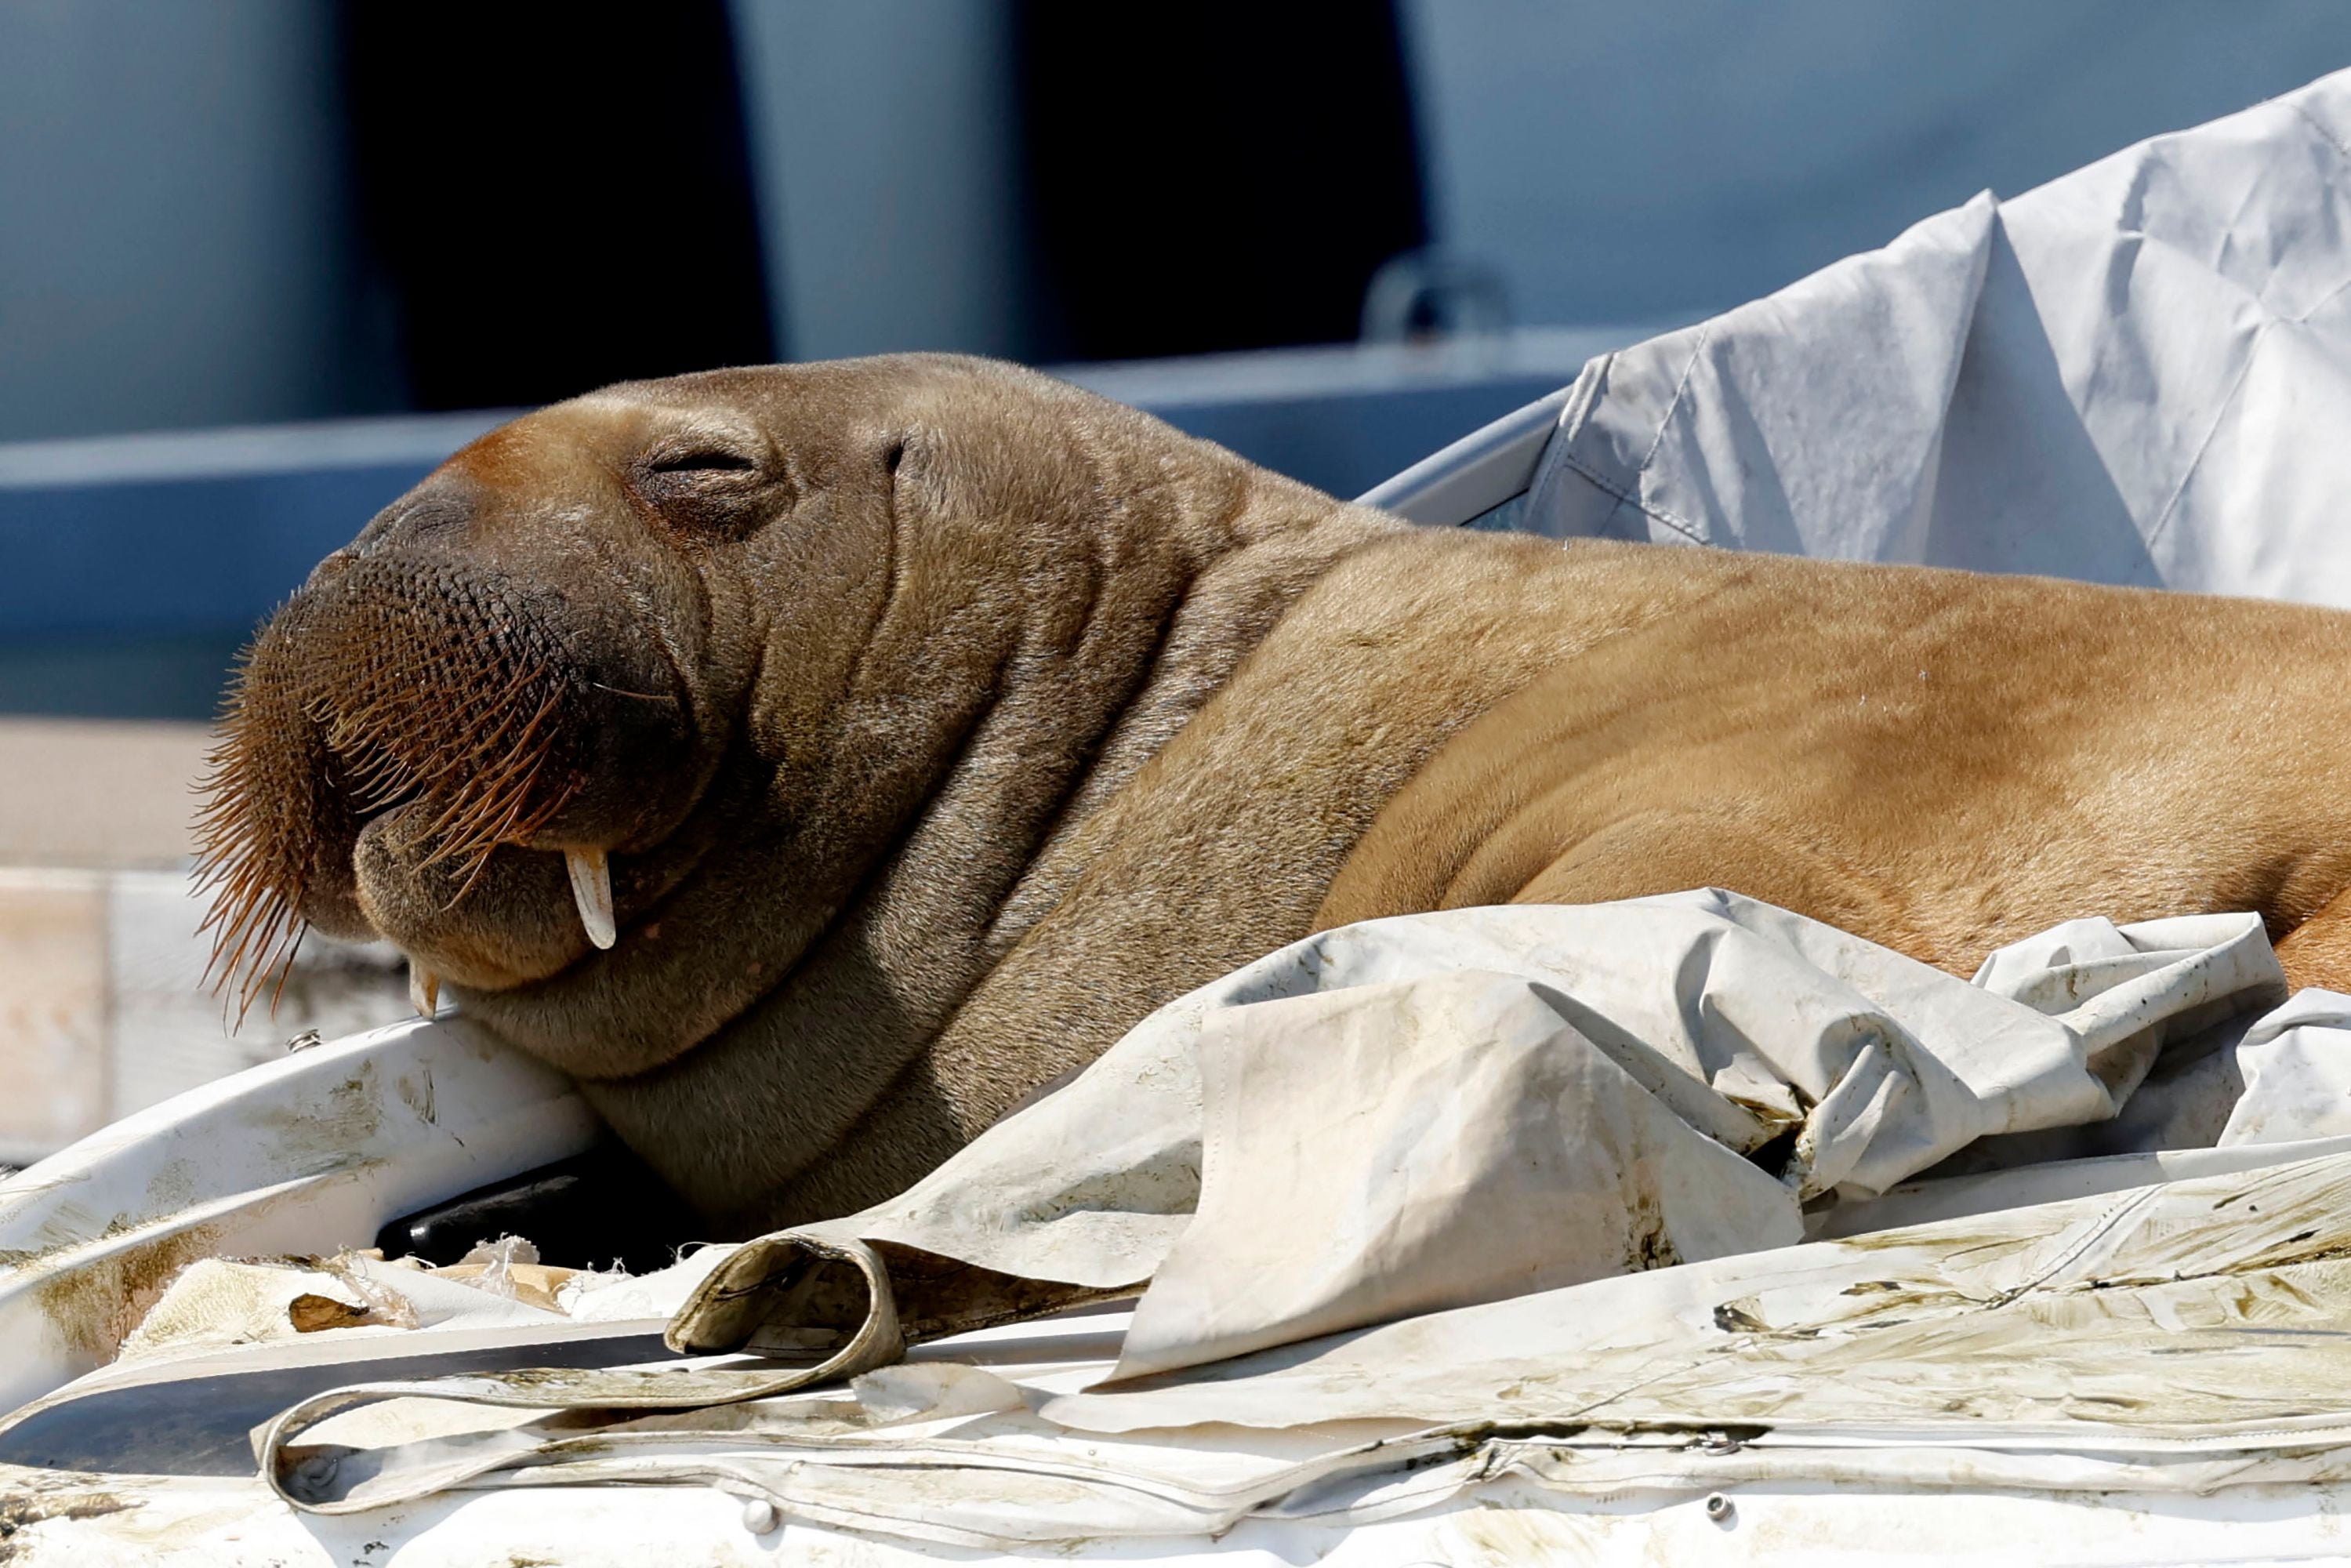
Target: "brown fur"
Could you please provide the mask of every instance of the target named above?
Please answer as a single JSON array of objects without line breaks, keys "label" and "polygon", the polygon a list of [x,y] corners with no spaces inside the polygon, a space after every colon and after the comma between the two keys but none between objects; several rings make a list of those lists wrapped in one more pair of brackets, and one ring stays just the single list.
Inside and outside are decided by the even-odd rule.
[{"label": "brown fur", "polygon": [[[1414,529],[1280,479],[1138,414],[1007,366],[915,357],[726,372],[617,389],[521,420],[463,452],[327,563],[257,644],[227,728],[214,814],[225,956],[252,964],[300,917],[340,934],[382,933],[450,982],[471,1017],[576,1074],[613,1127],[718,1224],[735,1230],[862,1206],[912,1181],[1041,1082],[1090,1060],[1156,1004],[1322,925],[1467,903],[1609,899],[1713,883],[1792,906],[1965,973],[1994,945],[2070,916],[2260,909],[2299,982],[2351,982],[2351,815],[2323,761],[2350,716],[2351,618],[2310,609],[1948,573]],[[610,954],[587,946],[555,849],[610,849],[622,934]]]}]

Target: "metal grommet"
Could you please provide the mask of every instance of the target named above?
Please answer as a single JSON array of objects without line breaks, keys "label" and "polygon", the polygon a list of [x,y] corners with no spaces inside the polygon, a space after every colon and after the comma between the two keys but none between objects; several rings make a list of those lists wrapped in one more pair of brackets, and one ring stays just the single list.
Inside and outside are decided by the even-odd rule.
[{"label": "metal grommet", "polygon": [[1704,1501],[1704,1509],[1708,1517],[1718,1523],[1729,1521],[1734,1512],[1734,1505],[1726,1495],[1717,1492],[1708,1495]]}]

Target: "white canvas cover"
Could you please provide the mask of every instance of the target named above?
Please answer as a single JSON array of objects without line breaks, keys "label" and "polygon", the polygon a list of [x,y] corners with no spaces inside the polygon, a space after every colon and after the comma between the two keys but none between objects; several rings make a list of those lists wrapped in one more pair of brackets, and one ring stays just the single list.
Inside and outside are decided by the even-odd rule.
[{"label": "white canvas cover", "polygon": [[[1447,1427],[1495,1419],[1559,1421],[1563,1378],[1592,1396],[1644,1364],[1696,1354],[1711,1370],[1648,1410],[1751,1426],[1754,1407],[1717,1405],[1719,1343],[1679,1343],[1701,1293],[1713,1328],[1782,1322],[1756,1302],[1802,1300],[1823,1325],[1891,1322],[1880,1284],[1933,1268],[2039,1289],[2048,1263],[2108,1283],[2083,1248],[2130,1215],[2147,1247],[2339,1268],[2306,1231],[2316,1196],[2271,1198],[2252,1230],[2204,1198],[2113,1198],[2156,1178],[2218,1174],[2303,1160],[2314,1193],[2337,1191],[2351,1140],[2346,999],[2307,992],[2294,1004],[2255,917],[2207,915],[2125,926],[2082,919],[1995,954],[1971,983],[1742,895],[1707,890],[1613,904],[1468,909],[1349,925],[1288,946],[1159,1010],[1071,1084],[1006,1120],[903,1197],[858,1216],[778,1234],[694,1266],[670,1338],[689,1351],[763,1350],[796,1359],[684,1371],[490,1376],[339,1389],[285,1413],[262,1446],[265,1471],[301,1507],[347,1512],[495,1476],[554,1483],[572,1475],[589,1409],[596,1478],[659,1480],[716,1444],[730,1475],[803,1507],[810,1494],[786,1475],[825,1444],[968,1417],[1011,1446],[967,1455],[979,1469],[1050,1465],[1014,1435],[1238,1424],[1304,1436],[1222,1448],[1213,1466],[1111,1475],[1081,1511],[1090,1535],[1220,1527],[1210,1500],[1142,1505],[1134,1488],[1195,1489],[1213,1468],[1257,1511],[1324,1478],[1295,1443],[1352,1455],[1364,1420]],[[2048,1197],[1989,1258],[1944,1265],[1939,1240],[1872,1228],[1909,1218],[1897,1183],[1985,1137],[2109,1119],[2167,1048],[2241,1061],[2238,1121],[2203,1163],[2107,1162],[2053,1191],[2034,1171],[1977,1185],[1970,1209]],[[992,1373],[934,1364],[861,1386],[896,1404],[836,1434],[799,1406],[764,1414],[643,1415],[764,1400],[900,1361],[910,1345],[1143,1288],[1114,1362],[1026,1392]],[[1940,1425],[1938,1377],[1906,1368],[1905,1382],[1802,1396],[1808,1421]],[[423,1396],[564,1414],[539,1421],[371,1422],[367,1407]],[[938,1539],[1013,1539],[1019,1483],[992,1477],[988,1530]],[[2070,1378],[2126,1354],[2085,1322]],[[332,1482],[305,1484],[322,1422],[337,1431]],[[2300,1397],[2289,1377],[2241,1390],[2245,1410]],[[2294,1132],[2292,1145],[2245,1151],[2246,1129]],[[1981,1297],[1946,1281],[1927,1293],[1939,1309]],[[1804,1243],[1832,1219],[1862,1241]],[[1918,1308],[1916,1283],[1882,1286]]]},{"label": "white canvas cover", "polygon": [[842,1257],[875,1279],[859,1361],[896,1353],[881,1320],[924,1337],[982,1325],[1006,1310],[995,1279],[962,1280],[939,1259],[1081,1292],[1147,1282],[1116,1372],[1141,1376],[1381,1321],[1657,1266],[1798,1243],[1807,1199],[1873,1197],[1985,1136],[2108,1119],[2144,1078],[2163,1044],[2281,1001],[2286,988],[2257,918],[2225,915],[2123,927],[2085,920],[1994,956],[1972,985],[1849,935],[1734,894],[1707,891],[1605,905],[1476,908],[1364,923],[1305,938],[1161,1009],[1069,1087],[1006,1121],[901,1197],[859,1216],[751,1244],[714,1271],[671,1332],[681,1349],[732,1350],[768,1331],[823,1325]]},{"label": "white canvas cover", "polygon": [[2139,144],[2010,201],[1986,194],[1919,223],[1885,249],[1847,258],[1764,299],[1592,362],[1570,395],[1516,525],[1560,537],[1594,536],[2017,572],[2351,605],[2351,73],[2340,73],[2224,120]]},{"label": "white canvas cover", "polygon": [[[2098,1501],[2118,1531],[2131,1505],[2198,1516],[2192,1500],[2235,1487],[2338,1486],[2351,1476],[2351,1408],[2339,1371],[2351,1317],[2350,1153],[2282,1149],[2254,1173],[2182,1178],[1870,1236],[1695,1263],[1431,1314],[1136,1385],[1082,1387],[1102,1366],[1037,1353],[1010,1366],[982,1338],[960,1358],[892,1368],[828,1389],[686,1415],[644,1412],[648,1377],[582,1371],[549,1387],[389,1385],[323,1399],[301,1413],[300,1448],[265,1449],[296,1502],[319,1512],[355,1512],[450,1486],[700,1482],[772,1500],[793,1517],[902,1539],[1000,1547],[1220,1532],[1244,1519],[1329,1528],[1407,1514],[1515,1476],[1572,1510],[1743,1486],[2017,1493]],[[602,1408],[516,1423],[520,1411],[481,1410],[470,1424],[414,1404],[432,1393]],[[722,1368],[668,1374],[673,1390],[715,1399],[761,1374]],[[2107,1561],[2170,1561],[2158,1540]],[[336,1459],[314,1490],[302,1467]]]}]

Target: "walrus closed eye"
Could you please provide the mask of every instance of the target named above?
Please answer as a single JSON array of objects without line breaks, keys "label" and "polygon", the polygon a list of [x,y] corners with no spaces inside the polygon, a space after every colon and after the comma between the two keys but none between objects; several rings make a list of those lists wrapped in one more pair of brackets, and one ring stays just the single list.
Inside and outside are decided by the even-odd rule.
[{"label": "walrus closed eye", "polygon": [[2262,910],[2297,982],[2351,981],[2351,810],[2326,765],[2351,720],[2351,617],[2310,609],[1951,573],[1411,528],[1269,474],[1134,412],[1009,366],[927,356],[726,371],[616,388],[516,421],[462,451],[320,566],[251,649],[226,715],[204,828],[218,965],[249,1003],[306,926],[399,945],[427,1007],[444,987],[486,1028],[572,1072],[613,1128],[718,1227],[737,1231],[858,1207],[905,1186],[1045,1081],[1083,1065],[1155,1005],[1321,925],[1469,903],[1604,900],[1713,883],[1783,904],[1964,973],[1993,946],[2074,915]]}]

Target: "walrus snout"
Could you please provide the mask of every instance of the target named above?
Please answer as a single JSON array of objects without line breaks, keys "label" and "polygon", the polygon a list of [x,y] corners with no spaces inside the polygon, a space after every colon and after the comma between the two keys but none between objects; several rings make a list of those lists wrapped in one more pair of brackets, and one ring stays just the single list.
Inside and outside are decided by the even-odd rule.
[{"label": "walrus snout", "polygon": [[676,765],[689,746],[688,697],[614,587],[559,561],[528,578],[444,547],[363,537],[361,546],[329,559],[261,633],[233,694],[210,787],[205,858],[222,893],[214,911],[218,965],[256,979],[305,923],[339,936],[389,938],[429,971],[489,988],[545,977],[615,937],[610,852],[655,842],[690,806],[691,769]]}]

